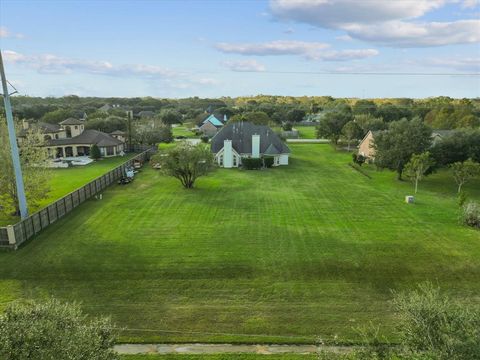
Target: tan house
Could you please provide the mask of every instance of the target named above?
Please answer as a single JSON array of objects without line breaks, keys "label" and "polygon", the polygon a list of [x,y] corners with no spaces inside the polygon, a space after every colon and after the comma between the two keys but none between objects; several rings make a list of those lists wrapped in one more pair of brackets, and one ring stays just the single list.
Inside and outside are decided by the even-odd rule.
[{"label": "tan house", "polygon": [[126,142],[127,137],[127,133],[123,131],[119,130],[116,130],[112,132],[111,131],[110,135],[115,138],[123,142]]},{"label": "tan house", "polygon": [[374,137],[376,132],[372,132],[370,129],[358,146],[358,154],[363,156],[368,159],[373,160],[374,160],[375,156],[375,150],[373,146],[374,142]]},{"label": "tan house", "polygon": [[46,141],[45,147],[50,157],[55,158],[86,156],[90,156],[90,148],[94,145],[98,146],[103,157],[108,157],[120,155],[125,151],[125,141],[103,132],[96,130],[85,130],[85,122],[74,118],[70,118],[63,121],[59,124],[52,124],[40,122],[32,124],[25,121],[22,123],[23,128],[18,137],[18,141],[21,142],[29,128],[33,127],[40,130]]}]

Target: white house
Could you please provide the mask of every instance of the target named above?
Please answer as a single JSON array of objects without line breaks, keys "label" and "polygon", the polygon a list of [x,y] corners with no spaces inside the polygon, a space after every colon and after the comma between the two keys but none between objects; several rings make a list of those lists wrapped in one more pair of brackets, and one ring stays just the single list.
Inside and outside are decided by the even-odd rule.
[{"label": "white house", "polygon": [[211,139],[211,147],[212,151],[215,155],[215,159],[219,166],[226,168],[239,167],[242,163],[242,158],[254,158],[273,157],[274,161],[273,166],[288,165],[290,150],[274,131],[267,126],[261,125],[257,125],[247,122],[236,122],[226,125]]}]

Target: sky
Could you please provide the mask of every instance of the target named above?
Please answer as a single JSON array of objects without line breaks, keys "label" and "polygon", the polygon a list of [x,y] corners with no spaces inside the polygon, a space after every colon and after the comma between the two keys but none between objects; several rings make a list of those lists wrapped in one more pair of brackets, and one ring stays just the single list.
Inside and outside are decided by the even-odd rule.
[{"label": "sky", "polygon": [[480,0],[182,0],[120,0],[44,1],[0,0],[0,45],[8,78],[20,94],[36,96],[59,96],[75,94],[80,96],[123,97],[148,96],[174,98],[194,96],[204,97],[270,95],[355,97],[359,98],[390,97],[420,98],[433,96],[480,97]]}]

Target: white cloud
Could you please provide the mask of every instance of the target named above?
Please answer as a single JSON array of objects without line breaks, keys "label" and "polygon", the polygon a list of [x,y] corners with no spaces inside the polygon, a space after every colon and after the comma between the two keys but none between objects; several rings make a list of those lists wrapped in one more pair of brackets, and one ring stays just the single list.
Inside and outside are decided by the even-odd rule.
[{"label": "white cloud", "polygon": [[20,33],[13,33],[9,31],[6,27],[2,26],[0,28],[0,38],[15,38],[19,39],[24,38],[24,35]]},{"label": "white cloud", "polygon": [[436,67],[440,67],[440,68],[457,70],[461,72],[469,72],[480,73],[480,57],[457,57],[455,58],[436,58],[428,59],[418,62],[421,65],[429,67],[433,66]]},{"label": "white cloud", "polygon": [[276,55],[295,55],[312,53],[329,47],[329,45],[325,43],[315,42],[291,41],[278,40],[264,43],[245,43],[241,44],[223,43],[219,43],[215,45],[217,49],[225,53],[233,53],[245,55],[255,55],[259,56]]},{"label": "white cloud", "polygon": [[336,40],[343,41],[351,41],[353,40],[351,36],[345,34],[345,35],[338,36],[337,35]]},{"label": "white cloud", "polygon": [[237,61],[225,61],[221,63],[223,66],[233,71],[240,72],[261,72],[266,70],[266,66],[262,64],[255,60],[239,60]]},{"label": "white cloud", "polygon": [[56,74],[67,74],[77,72],[115,76],[130,76],[155,77],[173,77],[180,75],[168,69],[162,67],[142,64],[122,65],[114,65],[107,61],[96,61],[61,57],[50,54],[32,55],[28,56],[14,51],[6,50],[4,53],[5,61],[18,64],[24,65],[34,69],[41,73]]},{"label": "white cloud", "polygon": [[461,7],[464,9],[472,9],[478,6],[480,2],[479,0],[463,0],[461,4]]},{"label": "white cloud", "polygon": [[231,53],[243,55],[250,55],[265,56],[270,55],[274,56],[283,55],[295,55],[302,56],[308,59],[313,60],[341,61],[345,60],[360,59],[378,55],[378,51],[374,49],[332,50],[329,49],[330,45],[325,43],[315,42],[291,41],[273,41],[264,43],[243,43],[239,44],[229,43],[220,43],[215,46],[217,49],[225,53]]},{"label": "white cloud", "polygon": [[[305,23],[319,27],[346,31],[347,35],[354,38],[393,47],[423,47],[480,42],[480,20],[461,20],[449,22],[419,22],[418,18],[449,3],[460,1],[458,0],[400,0],[396,1],[374,0],[365,1],[353,0],[270,0],[270,8],[273,15],[282,20]],[[470,7],[475,6],[475,1],[467,0],[460,4],[464,7]]]}]

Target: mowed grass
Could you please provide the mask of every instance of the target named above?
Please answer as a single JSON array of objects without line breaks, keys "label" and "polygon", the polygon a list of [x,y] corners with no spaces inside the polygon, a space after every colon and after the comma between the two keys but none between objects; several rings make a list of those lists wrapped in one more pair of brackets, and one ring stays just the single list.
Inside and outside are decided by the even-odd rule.
[{"label": "mowed grass", "polygon": [[126,355],[119,357],[123,360],[318,360],[318,355],[291,354],[271,354],[267,355],[259,354],[229,354],[207,355],[194,355],[167,354],[163,355]]},{"label": "mowed grass", "polygon": [[[90,181],[104,174],[125,162],[126,161],[136,154],[127,154],[126,156],[122,157],[105,158],[85,166],[78,166],[61,169],[51,169],[50,190],[45,198],[35,207],[30,207],[30,213],[34,212],[46,206],[73,191],[81,187]],[[0,214],[0,226],[12,224],[20,220],[16,217],[10,217],[4,214]]]},{"label": "mowed grass", "polygon": [[315,126],[295,126],[295,127],[299,132],[299,137],[302,139],[315,139],[317,138]]},{"label": "mowed grass", "polygon": [[[105,192],[102,201],[88,201],[16,252],[0,253],[0,292],[5,299],[55,296],[66,301],[80,301],[87,312],[93,315],[111,315],[117,325],[126,328],[120,340],[143,342],[195,341],[204,342],[314,342],[318,336],[327,340],[338,334],[340,342],[358,341],[357,327],[374,322],[391,340],[395,340],[395,317],[391,305],[391,289],[400,290],[410,289],[427,279],[440,286],[453,297],[470,304],[478,304],[480,300],[480,232],[458,225],[455,185],[448,172],[438,172],[421,183],[416,205],[404,204],[404,196],[413,192],[411,183],[397,181],[390,171],[379,172],[367,167],[370,179],[348,166],[350,154],[335,151],[328,145],[292,145],[291,165],[262,171],[248,171],[221,169],[198,181],[194,190],[184,190],[176,179],[166,177],[146,167],[133,183],[126,186],[115,185]],[[480,181],[474,181],[465,187],[471,198],[480,199]]]},{"label": "mowed grass", "polygon": [[172,133],[174,138],[178,136],[183,136],[189,138],[193,138],[200,137],[190,130],[193,126],[194,125],[190,123],[186,123],[180,126],[172,127]]}]

